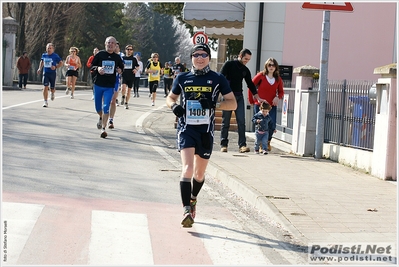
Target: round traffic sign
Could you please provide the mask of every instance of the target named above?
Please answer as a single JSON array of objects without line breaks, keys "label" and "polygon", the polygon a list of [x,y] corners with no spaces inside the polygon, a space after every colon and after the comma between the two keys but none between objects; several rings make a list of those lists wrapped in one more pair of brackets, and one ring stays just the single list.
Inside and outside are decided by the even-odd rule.
[{"label": "round traffic sign", "polygon": [[203,32],[196,32],[193,37],[193,43],[196,44],[203,43],[207,44],[208,42],[208,36]]}]

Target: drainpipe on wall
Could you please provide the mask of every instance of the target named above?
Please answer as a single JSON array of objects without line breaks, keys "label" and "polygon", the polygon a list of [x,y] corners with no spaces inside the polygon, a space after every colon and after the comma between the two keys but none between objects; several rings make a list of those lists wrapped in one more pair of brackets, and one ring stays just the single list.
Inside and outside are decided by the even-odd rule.
[{"label": "drainpipe on wall", "polygon": [[256,75],[256,73],[260,71],[260,67],[261,61],[260,63],[261,57],[262,41],[263,23],[264,4],[262,1],[260,4],[259,12],[258,29],[258,35],[257,50],[256,65],[255,67],[257,72],[252,75]]}]

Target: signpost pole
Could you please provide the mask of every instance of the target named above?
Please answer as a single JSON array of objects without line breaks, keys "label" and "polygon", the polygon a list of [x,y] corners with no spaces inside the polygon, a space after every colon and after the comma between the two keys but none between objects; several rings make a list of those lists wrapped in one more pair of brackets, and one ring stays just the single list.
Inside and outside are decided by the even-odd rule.
[{"label": "signpost pole", "polygon": [[315,158],[318,159],[322,158],[323,153],[324,135],[324,130],[325,114],[327,94],[326,90],[327,88],[328,66],[329,47],[330,31],[330,11],[326,10],[323,13],[322,38],[321,47],[320,72],[319,79],[319,98],[318,105],[317,122],[316,135],[315,154]]}]

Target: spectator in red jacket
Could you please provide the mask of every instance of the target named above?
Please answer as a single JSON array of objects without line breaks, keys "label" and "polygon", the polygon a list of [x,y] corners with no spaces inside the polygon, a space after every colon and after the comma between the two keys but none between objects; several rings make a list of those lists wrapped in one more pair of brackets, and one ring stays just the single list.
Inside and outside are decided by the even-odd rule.
[{"label": "spectator in red jacket", "polygon": [[[273,106],[271,110],[270,110],[269,114],[272,119],[273,123],[273,127],[269,130],[268,145],[268,150],[271,151],[271,147],[270,143],[273,135],[276,131],[276,127],[277,107],[279,99],[282,99],[284,95],[283,82],[279,74],[279,66],[277,61],[273,58],[268,58],[265,63],[263,70],[256,75],[252,80],[255,85],[258,89],[258,93],[259,97],[266,100],[266,102]],[[250,90],[248,90],[248,100],[250,104],[254,105],[254,114],[259,113],[259,107],[260,103],[254,98]]]}]

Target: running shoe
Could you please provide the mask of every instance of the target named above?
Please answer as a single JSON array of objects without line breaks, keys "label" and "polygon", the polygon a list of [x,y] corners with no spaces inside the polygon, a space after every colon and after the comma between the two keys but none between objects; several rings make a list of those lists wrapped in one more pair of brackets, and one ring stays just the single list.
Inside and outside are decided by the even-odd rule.
[{"label": "running shoe", "polygon": [[269,153],[267,152],[269,151],[265,150],[263,151],[263,155],[267,155]]},{"label": "running shoe", "polygon": [[125,109],[129,109],[128,104],[129,103],[125,103]]},{"label": "running shoe", "polygon": [[66,95],[70,94],[69,93],[69,88],[67,87],[65,91]]},{"label": "running shoe", "polygon": [[53,101],[55,98],[55,94],[53,93],[51,93],[51,100]]},{"label": "running shoe", "polygon": [[43,107],[48,107],[48,102],[46,101],[44,101]]},{"label": "running shoe", "polygon": [[108,128],[110,129],[114,129],[114,127],[113,120],[111,120],[110,119]]},{"label": "running shoe", "polygon": [[193,219],[195,219],[196,213],[196,207],[197,201],[196,199],[192,199],[190,200],[191,214]]},{"label": "running shoe", "polygon": [[101,137],[102,138],[106,138],[107,136],[107,134],[104,128],[103,128],[101,132],[100,138]]},{"label": "running shoe", "polygon": [[73,99],[74,99],[74,95],[71,94],[70,98]]},{"label": "running shoe", "polygon": [[154,106],[156,104],[153,102],[152,101],[151,106]]},{"label": "running shoe", "polygon": [[193,223],[194,223],[194,218],[193,220],[192,216],[190,212],[190,209],[186,209],[184,212],[182,221],[181,222],[182,226],[185,228],[191,228]]},{"label": "running shoe", "polygon": [[221,152],[227,152],[228,150],[226,146],[222,146],[221,148]]},{"label": "running shoe", "polygon": [[123,106],[125,103],[125,98],[126,97],[122,96],[121,105]]},{"label": "running shoe", "polygon": [[97,129],[101,129],[102,127],[102,119],[100,118],[97,124]]},{"label": "running shoe", "polygon": [[119,106],[119,103],[117,98],[116,101],[116,106]]}]

